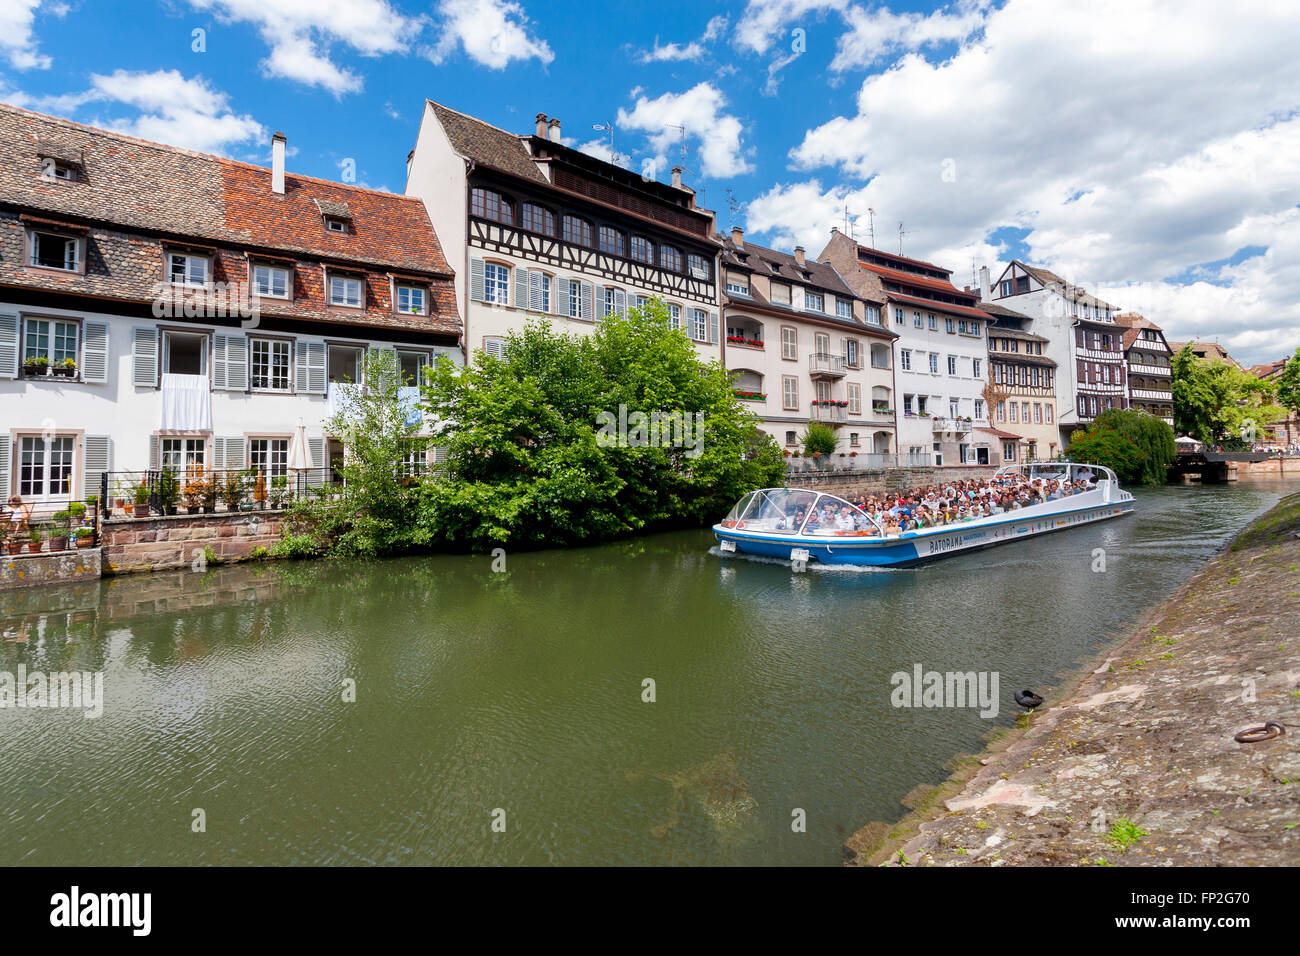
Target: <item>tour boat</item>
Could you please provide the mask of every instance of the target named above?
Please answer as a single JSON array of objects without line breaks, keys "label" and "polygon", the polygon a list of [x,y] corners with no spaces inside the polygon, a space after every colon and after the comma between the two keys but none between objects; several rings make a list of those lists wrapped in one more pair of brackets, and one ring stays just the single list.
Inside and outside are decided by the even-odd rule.
[{"label": "tour boat", "polygon": [[[994,515],[891,535],[870,515],[841,498],[824,492],[792,488],[764,488],[745,495],[713,529],[722,555],[740,554],[789,560],[797,564],[817,561],[826,565],[905,567],[965,552],[1128,514],[1134,510],[1134,496],[1121,489],[1114,472],[1103,466],[1064,462],[1004,466],[993,477],[1020,473],[1032,483],[1087,481],[1087,490]],[[824,505],[840,518],[833,526],[811,527],[803,516],[821,512]]]}]

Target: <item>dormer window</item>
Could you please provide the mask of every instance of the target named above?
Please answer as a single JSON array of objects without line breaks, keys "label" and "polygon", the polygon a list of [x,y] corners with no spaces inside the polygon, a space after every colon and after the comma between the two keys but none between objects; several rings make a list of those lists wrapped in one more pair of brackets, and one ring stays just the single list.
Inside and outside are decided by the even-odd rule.
[{"label": "dormer window", "polygon": [[409,285],[397,285],[396,290],[396,312],[403,314],[409,314],[422,315],[426,313],[426,290],[421,287]]},{"label": "dormer window", "polygon": [[364,292],[364,285],[363,280],[357,277],[338,275],[334,275],[329,277],[329,305],[350,308],[361,308],[363,304]]},{"label": "dormer window", "polygon": [[291,282],[290,271],[286,268],[267,265],[253,265],[253,284],[255,293],[259,296],[284,299],[288,299]]},{"label": "dormer window", "polygon": [[72,164],[66,163],[50,157],[43,157],[41,161],[41,174],[44,179],[54,179],[66,181],[75,181],[77,177],[75,168]]},{"label": "dormer window", "polygon": [[30,236],[30,255],[29,264],[38,267],[73,272],[79,271],[81,259],[81,239],[59,234],[36,231],[31,231]]},{"label": "dormer window", "polygon": [[350,225],[352,217],[348,204],[344,202],[316,198],[314,200],[322,216],[326,230],[331,232],[345,234],[351,231]]},{"label": "dormer window", "polygon": [[707,281],[711,274],[708,260],[701,256],[692,254],[688,256],[688,268],[691,275],[694,278]]},{"label": "dormer window", "polygon": [[204,287],[208,284],[209,262],[208,257],[183,253],[170,253],[169,258],[169,276],[171,284],[199,287]]},{"label": "dormer window", "polygon": [[336,217],[326,216],[324,221],[327,230],[333,232],[346,234],[349,230],[349,225],[346,220]]}]

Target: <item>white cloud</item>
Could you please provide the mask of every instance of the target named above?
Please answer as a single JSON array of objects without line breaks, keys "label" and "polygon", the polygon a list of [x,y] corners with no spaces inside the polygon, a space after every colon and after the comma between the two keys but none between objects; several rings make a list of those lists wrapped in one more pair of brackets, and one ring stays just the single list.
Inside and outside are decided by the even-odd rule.
[{"label": "white cloud", "polygon": [[661,45],[656,36],[652,50],[640,53],[637,60],[641,63],[683,61],[695,61],[703,58],[707,54],[708,45],[718,37],[727,27],[728,21],[725,16],[718,15],[710,19],[701,38],[683,45],[675,42]]},{"label": "white cloud", "polygon": [[902,50],[915,50],[941,43],[962,41],[982,27],[988,0],[963,0],[953,9],[941,8],[928,14],[910,13],[894,14],[887,8],[870,10],[855,6],[843,12],[851,30],[838,39],[836,55],[830,69],[838,71],[861,67],[870,67],[889,54]]},{"label": "white cloud", "polygon": [[[608,139],[594,139],[573,147],[584,153],[606,162],[628,169],[628,157],[611,149]],[[571,142],[565,145],[573,145]]]},{"label": "white cloud", "polygon": [[[844,201],[859,216],[858,237],[865,240],[867,208],[876,209],[877,246],[895,251],[899,220],[906,222],[905,252],[952,267],[964,285],[972,257],[996,270],[1009,251],[993,235],[1006,227],[1023,231],[1027,257],[1165,326],[1171,339],[1217,331],[1247,359],[1263,359],[1300,341],[1300,225],[1295,208],[1300,200],[1294,157],[1299,155],[1300,23],[1288,3],[1248,0],[1229,19],[1211,0],[1099,0],[1068,6],[1010,0],[975,22],[970,8],[959,9],[960,25],[919,18],[897,43],[917,48],[862,82],[853,109],[808,131],[790,158],[809,178],[776,186],[749,204],[749,227],[820,252],[831,225],[842,225]],[[845,64],[878,56],[852,11],[855,25],[840,49]],[[941,62],[926,59],[926,43],[959,38],[961,49]],[[1215,265],[1252,245],[1269,249],[1234,266]],[[1182,285],[1189,272],[1204,281]]]},{"label": "white cloud", "polygon": [[439,11],[442,17],[442,35],[436,45],[426,53],[433,63],[442,64],[459,46],[475,62],[493,69],[503,69],[515,60],[539,59],[544,65],[553,61],[554,53],[544,39],[537,38],[529,32],[529,20],[522,5],[511,0],[440,0]]},{"label": "white cloud", "polygon": [[768,53],[777,38],[788,38],[793,29],[801,28],[807,31],[816,17],[819,21],[826,12],[842,12],[848,8],[850,0],[749,0],[736,27],[734,39],[737,45],[760,55]]},{"label": "white cloud", "polygon": [[676,156],[669,162],[670,153],[682,143],[684,126],[686,139],[698,141],[699,169],[695,172],[707,177],[733,176],[751,172],[753,167],[743,157],[742,124],[736,117],[725,112],[726,98],[712,83],[703,82],[682,93],[666,93],[653,99],[640,95],[631,111],[620,107],[616,121],[619,128],[645,132],[660,167],[676,164]]},{"label": "white cloud", "polygon": [[386,0],[189,0],[195,8],[211,11],[226,22],[246,22],[255,26],[271,50],[262,65],[267,74],[322,88],[336,95],[360,91],[363,79],[354,72],[335,63],[330,56],[331,44],[341,44],[366,57],[406,51],[423,26],[423,19],[403,16]]},{"label": "white cloud", "polygon": [[213,88],[202,77],[186,78],[177,71],[133,72],[119,70],[109,75],[91,74],[91,89],[76,94],[39,98],[19,96],[12,98],[27,107],[68,115],[91,103],[118,104],[133,107],[138,113],[131,118],[110,115],[87,120],[92,124],[164,144],[206,152],[221,153],[236,145],[261,142],[269,137],[265,128],[250,116],[232,113],[226,94]]},{"label": "white cloud", "polygon": [[[0,0],[0,50],[14,68],[19,70],[38,69],[48,69],[52,62],[50,56],[39,53],[33,27],[36,9],[40,6],[40,0]],[[57,16],[59,11],[53,11]]]}]

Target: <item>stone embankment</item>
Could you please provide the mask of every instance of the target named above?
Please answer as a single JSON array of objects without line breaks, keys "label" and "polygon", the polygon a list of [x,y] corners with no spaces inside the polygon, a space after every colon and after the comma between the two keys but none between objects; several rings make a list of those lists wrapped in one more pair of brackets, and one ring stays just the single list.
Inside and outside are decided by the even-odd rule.
[{"label": "stone embankment", "polygon": [[[1073,865],[1300,865],[1300,495],[1291,495],[1241,534],[1231,546],[1198,572],[1134,634],[1085,671],[1075,685],[1049,693],[1047,703],[996,741],[983,757],[965,759],[949,783],[912,794],[903,802],[916,811],[897,825],[871,824],[845,844],[850,863],[926,866]],[[1234,734],[1269,721],[1281,722],[1287,733],[1258,743],[1236,743]]]}]

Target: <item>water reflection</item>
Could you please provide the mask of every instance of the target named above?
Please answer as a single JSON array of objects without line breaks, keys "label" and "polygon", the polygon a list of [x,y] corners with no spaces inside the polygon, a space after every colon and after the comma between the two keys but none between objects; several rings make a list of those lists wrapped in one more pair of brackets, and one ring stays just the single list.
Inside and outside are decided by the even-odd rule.
[{"label": "water reflection", "polygon": [[[787,565],[717,558],[704,531],[669,534],[577,551],[509,555],[506,573],[492,573],[490,557],[436,557],[376,563],[277,564],[130,578],[0,595],[4,669],[105,671],[105,715],[96,721],[57,711],[0,711],[0,819],[7,836],[0,863],[80,864],[191,863],[838,863],[840,842],[868,819],[897,819],[900,799],[918,783],[937,781],[952,754],[977,749],[989,728],[1015,722],[1012,689],[1049,687],[1055,676],[1148,610],[1240,526],[1283,494],[1282,483],[1245,483],[1222,489],[1173,488],[1139,493],[1139,515],[902,571],[823,569],[792,575]],[[994,722],[967,711],[890,707],[890,675],[919,663],[938,670],[998,670],[1005,701]],[[195,806],[207,812],[207,834],[188,829]],[[1108,556],[1105,574],[1090,570],[1097,547]],[[790,828],[795,808],[807,814],[807,833]],[[506,811],[506,833],[490,829],[495,809]],[[642,700],[645,679],[655,681],[655,702]],[[356,703],[342,701],[346,682],[355,682]]]}]

